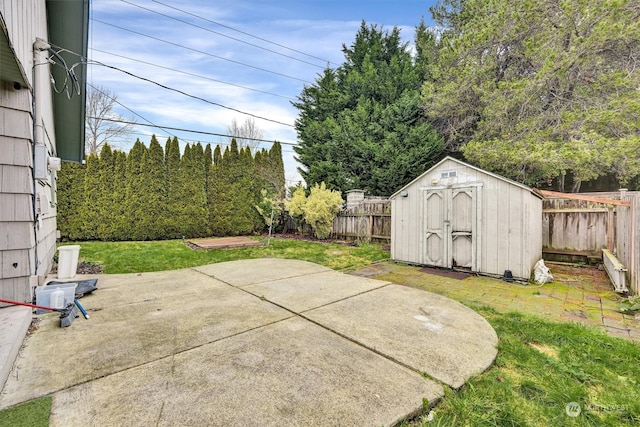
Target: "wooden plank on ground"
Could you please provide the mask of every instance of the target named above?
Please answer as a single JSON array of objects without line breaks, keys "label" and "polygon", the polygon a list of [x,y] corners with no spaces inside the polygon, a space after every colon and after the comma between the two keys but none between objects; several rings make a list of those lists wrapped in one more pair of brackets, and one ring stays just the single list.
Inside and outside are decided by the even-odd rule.
[{"label": "wooden plank on ground", "polygon": [[188,243],[200,249],[226,249],[246,247],[257,246],[262,246],[262,242],[245,237],[238,236],[236,237],[229,237],[206,239],[197,239],[189,240]]}]

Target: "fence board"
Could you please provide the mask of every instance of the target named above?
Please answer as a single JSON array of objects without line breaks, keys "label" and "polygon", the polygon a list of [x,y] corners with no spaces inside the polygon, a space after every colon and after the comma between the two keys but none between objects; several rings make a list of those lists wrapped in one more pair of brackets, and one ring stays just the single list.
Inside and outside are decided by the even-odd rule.
[{"label": "fence board", "polygon": [[615,225],[614,221],[616,209],[626,209],[617,205],[615,209],[592,201],[564,199],[546,199],[543,203],[543,247],[547,250],[557,250],[587,252],[598,252],[603,248],[613,249],[613,243],[615,239]]},{"label": "fence board", "polygon": [[336,217],[333,223],[332,236],[335,238],[350,239],[368,241],[375,240],[390,241],[391,235],[391,214],[357,214],[346,212],[342,212]]},{"label": "fence board", "polygon": [[625,197],[630,203],[630,208],[620,209],[618,214],[616,223],[617,229],[616,250],[618,258],[628,270],[628,278],[629,287],[633,293],[637,295],[640,291],[640,194],[636,194]]}]

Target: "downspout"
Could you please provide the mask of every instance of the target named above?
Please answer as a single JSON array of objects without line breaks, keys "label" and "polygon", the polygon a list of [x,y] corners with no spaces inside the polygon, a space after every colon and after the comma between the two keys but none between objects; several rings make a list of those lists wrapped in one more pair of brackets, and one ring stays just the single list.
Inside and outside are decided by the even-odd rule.
[{"label": "downspout", "polygon": [[34,223],[34,259],[35,265],[32,269],[32,277],[35,277],[36,285],[39,284],[38,230],[42,221],[37,208],[37,187],[38,183],[35,176],[36,158],[36,146],[45,146],[44,138],[43,111],[43,105],[44,101],[40,90],[48,84],[49,76],[49,61],[46,53],[50,46],[46,41],[40,38],[36,38],[33,47],[33,55],[34,59],[33,72],[33,95],[32,99],[33,119],[33,133],[34,145],[32,165],[33,189],[32,203]]}]

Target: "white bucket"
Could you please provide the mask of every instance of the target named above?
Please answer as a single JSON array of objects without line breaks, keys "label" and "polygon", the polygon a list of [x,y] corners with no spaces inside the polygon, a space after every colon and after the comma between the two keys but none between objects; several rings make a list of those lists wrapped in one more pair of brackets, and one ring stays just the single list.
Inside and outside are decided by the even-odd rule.
[{"label": "white bucket", "polygon": [[58,260],[58,271],[57,275],[58,279],[66,279],[75,277],[76,273],[81,245],[71,245],[69,246],[62,246],[58,248],[59,253]]}]

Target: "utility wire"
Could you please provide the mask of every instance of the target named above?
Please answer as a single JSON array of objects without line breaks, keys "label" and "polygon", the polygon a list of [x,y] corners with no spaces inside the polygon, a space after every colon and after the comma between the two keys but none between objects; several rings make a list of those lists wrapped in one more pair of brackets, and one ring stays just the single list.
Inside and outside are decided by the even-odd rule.
[{"label": "utility wire", "polygon": [[132,30],[112,24],[92,17],[92,21],[96,22],[138,35],[145,37],[171,45],[188,50],[222,60],[258,70],[305,83],[312,84],[312,83],[306,80],[284,74],[237,61],[192,48],[172,42],[153,36]]},{"label": "utility wire", "polygon": [[[179,137],[179,142],[188,143],[192,145],[199,143],[204,144],[202,145],[210,144],[213,146],[218,145],[226,147],[231,145],[230,141],[222,140],[196,139],[183,137]],[[136,132],[132,131],[128,134],[135,135],[144,137],[148,137],[152,134],[146,133],[141,132],[143,131]],[[171,135],[155,134],[157,139],[160,140],[166,138],[171,138]],[[282,147],[282,153],[296,153],[288,147]],[[273,143],[275,141],[268,141],[269,143]],[[243,137],[235,137],[237,138],[241,138],[248,139]],[[259,146],[263,144],[260,142]],[[229,136],[230,138],[233,136]]]},{"label": "utility wire", "polygon": [[259,119],[290,127],[294,127],[293,125],[247,112],[212,101],[206,99],[195,95],[190,94],[181,90],[170,87],[155,81],[132,73],[114,66],[109,65],[93,60],[92,60],[87,63],[98,65],[121,72],[138,79],[151,83],[160,87],[183,95],[195,99],[202,101],[209,104],[233,111]]},{"label": "utility wire", "polygon": [[169,8],[183,13],[197,18],[202,20],[231,30],[239,33],[265,42],[282,48],[287,50],[301,54],[305,56],[325,62],[329,65],[333,63],[331,61],[300,51],[275,42],[254,35],[234,28],[220,23],[212,20],[207,19],[195,14],[179,8],[174,6],[172,6],[157,0],[151,0],[154,2]]},{"label": "utility wire", "polygon": [[87,64],[98,65],[121,72],[133,77],[153,84],[163,88],[206,103],[256,118],[289,127],[295,127],[293,125],[247,112],[212,101],[206,99],[195,95],[192,95],[184,91],[167,86],[155,81],[135,74],[117,67],[102,63],[102,62],[94,60],[88,60],[79,54],[56,46],[54,46],[79,57],[80,57],[81,61],[86,61]]},{"label": "utility wire", "polygon": [[237,38],[232,37],[227,35],[193,23],[179,18],[174,17],[140,5],[131,2],[126,0],[121,0],[121,2],[126,3],[130,5],[179,22],[192,26],[229,39],[260,49],[309,65],[322,69],[324,68],[323,66],[310,62],[263,47]]},{"label": "utility wire", "polygon": [[[167,129],[177,131],[200,134],[206,135],[242,139],[269,143],[273,143],[277,140],[271,140],[241,136],[217,133],[213,132],[193,130],[182,128],[149,124],[139,123],[120,119],[100,118],[107,121],[124,124],[133,125],[150,127],[154,127],[165,130]],[[299,144],[290,142],[277,141],[282,145],[296,146]],[[97,118],[91,116],[88,118]]]},{"label": "utility wire", "polygon": [[110,52],[94,48],[89,48],[93,51],[102,53],[113,56],[119,57],[131,61],[140,63],[175,72],[219,83],[236,87],[269,95],[295,101],[295,98],[290,97],[245,86],[223,81],[177,69],[172,68],[141,60]]}]

